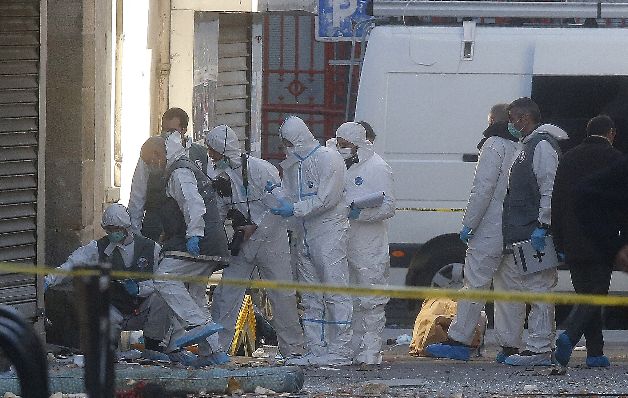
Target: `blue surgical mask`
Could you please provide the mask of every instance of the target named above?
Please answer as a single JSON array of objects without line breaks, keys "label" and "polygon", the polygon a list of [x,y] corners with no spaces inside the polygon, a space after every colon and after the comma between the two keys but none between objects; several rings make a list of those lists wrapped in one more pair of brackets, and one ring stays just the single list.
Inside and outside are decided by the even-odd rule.
[{"label": "blue surgical mask", "polygon": [[522,131],[516,128],[512,122],[509,122],[507,128],[509,133],[514,137],[518,139],[520,139],[522,135]]},{"label": "blue surgical mask", "polygon": [[221,158],[223,159],[218,160],[215,164],[215,169],[218,170],[224,170],[230,167],[230,165],[228,159],[225,157]]},{"label": "blue surgical mask", "polygon": [[109,241],[114,244],[122,242],[126,237],[126,235],[124,232],[120,231],[116,231],[108,234]]}]

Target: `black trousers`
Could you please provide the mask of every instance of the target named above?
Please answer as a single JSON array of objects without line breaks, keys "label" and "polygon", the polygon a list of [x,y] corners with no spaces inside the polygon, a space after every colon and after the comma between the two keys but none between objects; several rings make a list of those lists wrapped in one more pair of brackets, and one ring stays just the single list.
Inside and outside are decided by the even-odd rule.
[{"label": "black trousers", "polygon": [[[566,328],[565,332],[574,346],[581,338],[584,334],[586,340],[587,356],[591,357],[603,355],[603,348],[604,344],[602,330],[602,307],[598,306],[584,305],[577,305],[572,310],[566,322]],[[612,271],[612,265],[595,262],[573,262],[568,264],[570,271],[572,282],[576,293],[583,294],[600,294],[604,295],[608,293]]]}]

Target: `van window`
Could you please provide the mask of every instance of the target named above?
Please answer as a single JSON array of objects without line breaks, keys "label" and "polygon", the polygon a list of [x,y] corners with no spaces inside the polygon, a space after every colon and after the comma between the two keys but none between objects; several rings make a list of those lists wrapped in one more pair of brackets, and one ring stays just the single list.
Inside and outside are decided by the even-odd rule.
[{"label": "van window", "polygon": [[586,135],[586,124],[591,118],[601,114],[608,114],[616,124],[617,135],[614,146],[623,152],[628,154],[628,76],[534,76],[532,82],[532,97],[541,109],[543,123],[552,123],[564,129],[569,135],[570,139],[561,143],[563,151],[567,150],[580,143]]}]

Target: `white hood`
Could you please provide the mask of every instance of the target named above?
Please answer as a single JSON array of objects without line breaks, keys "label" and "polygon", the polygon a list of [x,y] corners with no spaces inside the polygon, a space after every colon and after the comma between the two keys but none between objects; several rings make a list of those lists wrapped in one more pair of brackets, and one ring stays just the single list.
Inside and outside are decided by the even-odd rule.
[{"label": "white hood", "polygon": [[213,128],[213,129],[206,133],[205,138],[205,143],[208,147],[225,156],[231,159],[238,159],[241,154],[241,150],[239,140],[237,135],[233,129],[226,125],[220,125]]},{"label": "white hood", "polygon": [[371,157],[373,153],[373,144],[366,139],[366,130],[361,124],[354,122],[346,122],[339,126],[336,132],[336,137],[342,138],[351,143],[357,146],[358,158],[360,162],[362,162]]},{"label": "white hood", "polygon": [[103,229],[106,227],[123,227],[126,231],[126,237],[122,242],[116,243],[110,242],[103,252],[110,256],[116,246],[122,246],[130,244],[133,240],[133,232],[131,228],[131,220],[127,209],[123,204],[114,203],[107,208],[104,212],[101,221],[101,225]]},{"label": "white hood", "polygon": [[529,135],[523,139],[523,143],[527,141],[533,136],[537,133],[543,132],[552,135],[555,139],[560,140],[564,140],[569,138],[567,133],[559,127],[551,124],[543,124],[538,127]]},{"label": "white hood", "polygon": [[284,121],[279,130],[280,136],[293,144],[296,152],[301,153],[305,150],[309,149],[319,144],[303,120],[295,116],[290,116]]},{"label": "white hood", "polygon": [[121,227],[127,229],[131,227],[131,222],[129,214],[126,207],[121,204],[115,203],[111,205],[104,211],[101,222],[101,226],[104,228],[109,226],[114,227]]}]

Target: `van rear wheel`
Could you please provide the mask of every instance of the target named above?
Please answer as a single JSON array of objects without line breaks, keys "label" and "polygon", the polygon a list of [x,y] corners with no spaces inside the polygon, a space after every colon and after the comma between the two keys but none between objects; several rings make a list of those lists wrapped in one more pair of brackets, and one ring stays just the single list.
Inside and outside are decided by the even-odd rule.
[{"label": "van rear wheel", "polygon": [[[428,241],[416,252],[411,261],[406,277],[405,284],[409,286],[433,287],[454,289],[458,289],[462,287],[463,279],[463,267],[465,256],[467,246],[460,240],[458,234],[452,233],[438,236]],[[416,315],[423,301],[422,299],[408,301],[409,307],[412,314]]]}]

